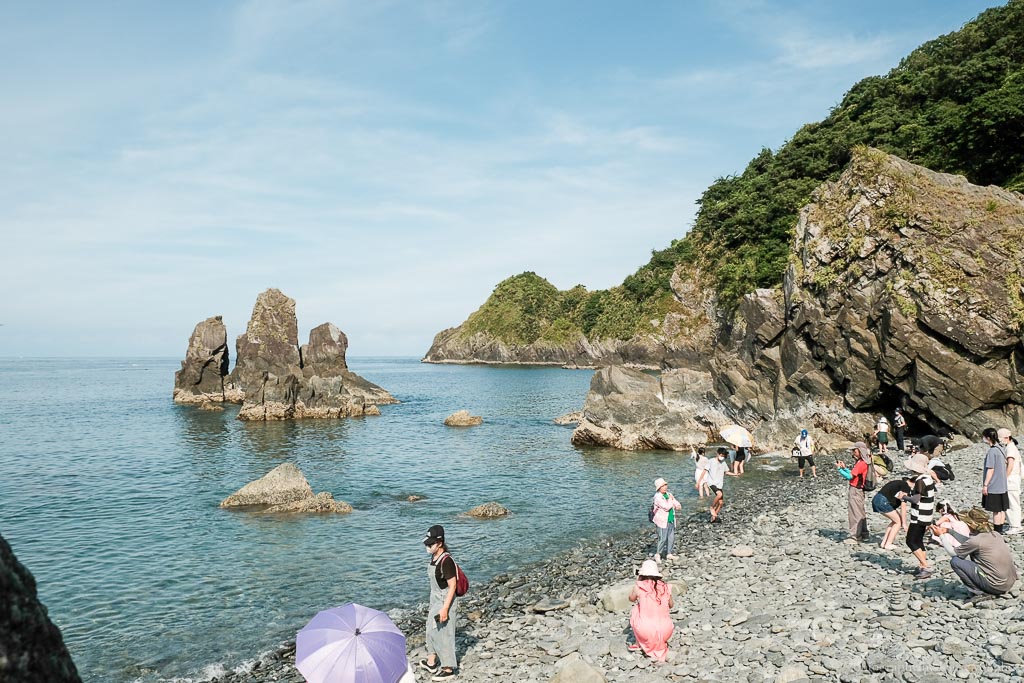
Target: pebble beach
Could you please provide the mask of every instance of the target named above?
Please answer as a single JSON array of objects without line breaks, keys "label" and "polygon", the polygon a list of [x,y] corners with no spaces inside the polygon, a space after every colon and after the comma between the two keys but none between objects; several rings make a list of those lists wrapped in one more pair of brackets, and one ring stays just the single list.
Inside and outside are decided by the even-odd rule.
[{"label": "pebble beach", "polygon": [[[800,681],[884,682],[1011,681],[1024,677],[1021,648],[1024,637],[1024,609],[1020,604],[1020,582],[1006,596],[974,605],[950,567],[945,552],[937,546],[928,554],[937,571],[925,581],[912,578],[916,563],[900,537],[893,551],[877,547],[887,522],[869,509],[870,542],[846,545],[846,482],[835,473],[830,458],[819,458],[818,478],[797,479],[795,465],[784,458],[782,475],[749,488],[727,478],[723,524],[709,525],[705,501],[694,502],[680,517],[676,539],[678,560],[661,564],[665,579],[675,586],[674,631],[667,663],[656,663],[626,648],[630,636],[627,594],[637,567],[654,552],[654,527],[640,524],[635,532],[582,545],[511,575],[499,575],[487,583],[474,583],[460,606],[458,645],[461,681],[730,681],[790,683]],[[950,500],[958,509],[978,503],[984,448],[977,445],[944,454],[957,476],[939,491],[938,500]],[[208,679],[217,683],[302,682],[294,666],[294,642],[263,655],[235,671]],[[407,636],[410,661],[423,659],[425,605],[390,613]],[[1020,569],[1024,536],[1007,536]],[[675,490],[691,484],[687,472],[676,475]],[[896,459],[894,477],[903,472],[902,459]],[[430,680],[421,669],[416,680]]]}]

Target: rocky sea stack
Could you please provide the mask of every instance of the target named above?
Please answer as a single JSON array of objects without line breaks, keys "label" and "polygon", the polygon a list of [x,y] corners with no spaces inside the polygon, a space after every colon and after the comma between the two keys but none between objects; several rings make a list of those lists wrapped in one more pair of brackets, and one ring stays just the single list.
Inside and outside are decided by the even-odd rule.
[{"label": "rocky sea stack", "polygon": [[178,403],[195,404],[226,401],[225,382],[229,369],[229,352],[227,340],[227,331],[221,316],[215,316],[202,321],[196,325],[190,338],[185,358],[181,364],[181,369],[175,373],[175,384],[173,394],[174,401]]},{"label": "rocky sea stack", "polygon": [[311,329],[308,343],[299,347],[295,301],[276,289],[268,289],[257,298],[246,332],[236,339],[236,367],[228,374],[227,333],[220,316],[199,323],[193,333],[182,370],[176,373],[174,395],[176,402],[195,403],[230,401],[243,403],[237,419],[258,421],[308,418],[331,418],[379,415],[378,405],[398,403],[387,391],[349,371],[346,360],[348,341],[343,332],[330,322]]},{"label": "rocky sea stack", "polygon": [[[824,434],[823,442],[854,440],[869,430],[877,415],[902,406],[929,430],[951,430],[973,436],[992,424],[1024,428],[1024,388],[1017,373],[1024,363],[1021,329],[1024,318],[1024,196],[998,188],[973,186],[962,177],[936,173],[873,149],[861,148],[839,180],[823,185],[800,214],[782,289],[760,289],[744,296],[733,316],[712,315],[703,342],[695,345],[700,361],[653,376],[622,368],[605,368],[596,374],[573,442],[627,448],[684,448],[716,437],[718,429],[731,421],[749,425],[761,446],[786,448],[802,426]],[[704,305],[714,307],[714,292],[706,291]]]}]

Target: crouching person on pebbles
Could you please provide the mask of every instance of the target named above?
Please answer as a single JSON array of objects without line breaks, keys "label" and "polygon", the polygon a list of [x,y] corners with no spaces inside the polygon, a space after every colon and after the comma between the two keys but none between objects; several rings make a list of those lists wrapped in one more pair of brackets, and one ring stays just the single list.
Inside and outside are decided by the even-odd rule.
[{"label": "crouching person on pebbles", "polygon": [[658,529],[658,538],[657,549],[654,559],[656,563],[661,562],[662,558],[669,560],[674,560],[678,558],[674,553],[675,519],[675,510],[681,510],[681,505],[668,490],[668,483],[662,478],[657,478],[654,483],[656,490],[653,500],[654,515],[652,520]]},{"label": "crouching person on pebbles", "polygon": [[635,603],[632,609],[630,623],[637,643],[626,646],[631,650],[641,650],[654,660],[662,662],[666,661],[668,650],[668,642],[674,632],[674,625],[669,612],[674,606],[671,584],[664,581],[656,562],[646,559],[641,566],[636,583],[628,597],[630,601]]},{"label": "crouching person on pebbles", "polygon": [[[951,558],[951,567],[966,587],[973,603],[1007,593],[1012,588],[1018,577],[1011,552],[1001,534],[994,532],[986,511],[979,508],[973,508],[960,513],[960,518],[970,530],[970,536],[964,536],[956,531],[937,525],[932,526],[932,533],[938,538]],[[952,543],[954,539],[960,542],[957,547]]]},{"label": "crouching person on pebbles", "polygon": [[423,542],[431,557],[427,572],[430,591],[428,614],[426,622],[426,648],[429,655],[419,663],[432,677],[434,681],[454,679],[457,663],[456,659],[455,638],[457,568],[446,546],[443,526],[435,525],[430,527]]}]

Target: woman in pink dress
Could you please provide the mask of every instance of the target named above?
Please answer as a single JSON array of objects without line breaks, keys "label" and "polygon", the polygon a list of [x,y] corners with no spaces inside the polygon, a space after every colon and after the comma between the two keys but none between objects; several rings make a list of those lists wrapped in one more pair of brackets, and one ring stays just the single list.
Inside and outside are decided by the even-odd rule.
[{"label": "woman in pink dress", "polygon": [[674,625],[669,613],[674,604],[671,585],[663,581],[657,563],[652,560],[645,560],[641,566],[636,583],[629,595],[629,600],[635,603],[632,609],[630,622],[636,641],[636,645],[629,645],[630,649],[641,649],[647,655],[657,661],[666,661],[668,649],[668,642],[674,632]]}]

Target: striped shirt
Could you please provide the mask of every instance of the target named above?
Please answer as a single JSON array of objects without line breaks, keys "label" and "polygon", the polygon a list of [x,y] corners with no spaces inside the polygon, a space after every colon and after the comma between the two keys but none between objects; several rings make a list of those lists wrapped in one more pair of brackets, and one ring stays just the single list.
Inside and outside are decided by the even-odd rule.
[{"label": "striped shirt", "polygon": [[920,499],[918,503],[911,503],[911,511],[910,520],[912,524],[930,524],[933,520],[936,487],[934,481],[930,475],[923,474],[918,476],[915,480],[913,491],[914,495],[920,494]]}]

